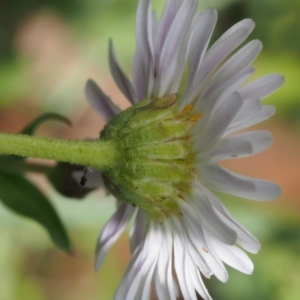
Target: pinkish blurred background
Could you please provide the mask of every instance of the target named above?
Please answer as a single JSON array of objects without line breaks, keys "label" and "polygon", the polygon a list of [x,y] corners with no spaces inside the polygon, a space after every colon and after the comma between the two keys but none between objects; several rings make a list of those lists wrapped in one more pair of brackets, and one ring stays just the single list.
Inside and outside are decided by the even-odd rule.
[{"label": "pinkish blurred background", "polygon": [[[2,0],[0,4],[0,130],[4,132],[19,132],[36,117],[45,112],[56,112],[66,116],[72,121],[72,128],[52,121],[42,125],[37,134],[42,136],[74,139],[97,138],[105,122],[88,104],[84,97],[85,82],[89,78],[93,78],[121,108],[125,109],[129,104],[115,86],[109,73],[107,58],[108,40],[112,37],[121,65],[130,73],[130,61],[134,51],[134,40],[136,0],[67,0],[63,2],[56,0],[30,0],[21,3],[16,0]],[[258,25],[250,39],[262,38],[265,48],[255,64],[258,76],[274,72],[283,73],[286,77],[286,85],[279,91],[264,101],[276,105],[277,113],[275,117],[256,128],[272,131],[275,142],[270,149],[254,157],[229,161],[225,163],[231,169],[247,175],[274,180],[282,186],[283,194],[279,200],[268,203],[258,203],[225,197],[224,201],[235,216],[261,240],[263,250],[256,256],[251,256],[255,264],[254,274],[250,277],[231,270],[229,282],[225,285],[215,280],[207,282],[215,300],[277,300],[281,299],[298,300],[300,291],[300,258],[298,254],[300,249],[300,90],[298,80],[300,76],[300,21],[298,17],[300,1],[267,0],[263,2],[256,0],[208,0],[200,2],[200,7],[215,6],[220,14],[217,30],[218,35],[236,22],[246,17],[252,17]],[[97,273],[93,270],[94,248],[99,231],[114,210],[114,199],[101,190],[92,193],[83,201],[74,201],[63,198],[53,191],[43,177],[30,175],[33,179],[50,197],[70,232],[74,250],[72,255],[68,256],[55,248],[44,229],[32,221],[20,218],[0,206],[0,300],[48,300],[111,299],[129,260],[127,235],[122,236],[109,254],[101,271]],[[164,2],[155,0],[153,5],[160,11]]]}]

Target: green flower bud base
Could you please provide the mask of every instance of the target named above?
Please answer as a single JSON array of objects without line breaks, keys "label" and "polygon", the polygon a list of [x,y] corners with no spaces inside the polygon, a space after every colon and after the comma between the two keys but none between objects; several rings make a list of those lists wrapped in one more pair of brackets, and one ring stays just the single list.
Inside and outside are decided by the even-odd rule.
[{"label": "green flower bud base", "polygon": [[103,171],[102,175],[107,188],[118,199],[142,208],[150,218],[158,220],[168,217],[172,214],[180,214],[177,202],[184,199],[184,194],[189,193],[191,179],[196,175],[193,169],[194,163],[194,156],[191,150],[192,143],[189,131],[201,116],[194,116],[191,112],[191,108],[187,107],[183,112],[179,112],[177,95],[171,95],[154,101],[146,100],[142,101],[123,112],[116,117],[106,126],[101,134],[101,140],[115,142],[118,153],[118,159],[117,166]]}]

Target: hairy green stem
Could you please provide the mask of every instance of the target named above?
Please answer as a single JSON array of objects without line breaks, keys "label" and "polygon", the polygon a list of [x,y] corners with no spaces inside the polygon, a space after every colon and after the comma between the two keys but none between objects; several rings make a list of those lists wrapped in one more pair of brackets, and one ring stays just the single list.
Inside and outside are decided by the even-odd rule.
[{"label": "hairy green stem", "polygon": [[84,141],[74,140],[51,139],[47,138],[17,134],[0,133],[0,154],[14,155],[26,157],[30,157],[65,162],[78,165],[91,166],[98,169],[106,169],[111,167],[117,162],[117,150],[114,143],[105,141],[95,140],[82,140]]}]

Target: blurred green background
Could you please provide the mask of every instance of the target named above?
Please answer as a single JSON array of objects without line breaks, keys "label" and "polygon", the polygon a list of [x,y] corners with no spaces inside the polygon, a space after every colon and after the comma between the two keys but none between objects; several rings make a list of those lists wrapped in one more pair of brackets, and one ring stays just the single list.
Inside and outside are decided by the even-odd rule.
[{"label": "blurred green background", "polygon": [[[0,0],[0,131],[18,132],[43,112],[59,112],[69,117],[73,124],[72,129],[55,124],[43,125],[38,131],[38,135],[66,138],[95,138],[104,124],[103,120],[86,104],[83,93],[85,83],[88,77],[95,79],[120,107],[125,108],[129,105],[113,83],[109,73],[107,59],[108,38],[113,38],[120,62],[129,71],[134,48],[135,13],[137,0],[25,0]],[[226,166],[243,174],[274,180],[283,187],[282,199],[269,203],[259,203],[221,196],[229,209],[262,243],[262,251],[257,255],[251,255],[255,265],[254,275],[247,276],[229,268],[230,278],[228,283],[223,284],[214,279],[206,283],[215,300],[298,300],[300,292],[300,189],[300,103],[299,99],[300,57],[300,0],[229,0],[204,0],[200,2],[201,10],[208,6],[218,8],[219,16],[216,37],[236,22],[246,17],[252,18],[257,25],[250,38],[262,39],[265,48],[255,63],[258,76],[274,72],[284,73],[287,82],[280,91],[266,99],[265,103],[276,104],[277,116],[257,127],[270,130],[274,136],[274,144],[269,150],[252,158],[226,162]],[[43,229],[34,222],[17,217],[1,206],[0,211],[0,300],[7,300],[63,300],[92,299],[111,300],[129,259],[128,240],[125,234],[109,253],[104,265],[99,273],[94,273],[93,264],[95,243],[99,231],[114,210],[114,200],[102,191],[94,192],[83,201],[74,201],[61,198],[49,186],[44,178],[37,176],[30,177],[49,195],[70,232],[74,249],[72,255],[68,256],[56,249]],[[161,11],[163,1],[155,0],[154,7]]]}]

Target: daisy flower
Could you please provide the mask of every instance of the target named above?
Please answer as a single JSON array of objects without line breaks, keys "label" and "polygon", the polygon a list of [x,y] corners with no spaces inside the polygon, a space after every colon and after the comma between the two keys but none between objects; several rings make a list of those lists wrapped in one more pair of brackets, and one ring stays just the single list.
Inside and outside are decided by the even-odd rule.
[{"label": "daisy flower", "polygon": [[273,116],[276,108],[269,105],[262,105],[261,100],[280,87],[285,79],[279,74],[268,75],[246,84],[255,70],[251,64],[262,49],[261,41],[254,40],[241,47],[255,26],[251,19],[242,20],[229,29],[209,48],[209,44],[217,19],[217,11],[211,8],[197,14],[198,0],[167,0],[160,20],[151,8],[150,0],[139,0],[136,24],[136,49],[132,64],[131,80],[122,72],[111,41],[109,45],[109,61],[112,75],[117,85],[133,106],[122,112],[92,80],[87,81],[86,94],[89,103],[109,122],[101,134],[103,140],[117,139],[120,152],[119,167],[101,172],[106,188],[117,198],[117,210],[104,227],[98,240],[95,267],[99,270],[107,252],[125,230],[129,222],[134,219],[130,234],[130,246],[132,257],[114,298],[119,300],[149,299],[153,293],[160,299],[177,299],[181,294],[184,299],[197,299],[197,293],[204,299],[212,299],[203,283],[202,277],[210,278],[213,274],[223,283],[229,279],[224,263],[246,274],[252,274],[253,264],[245,252],[256,253],[261,249],[258,240],[231,216],[215,193],[219,192],[258,201],[267,201],[280,196],[280,187],[274,183],[237,174],[219,165],[222,160],[251,156],[268,148],[273,140],[268,131],[239,132]]}]

